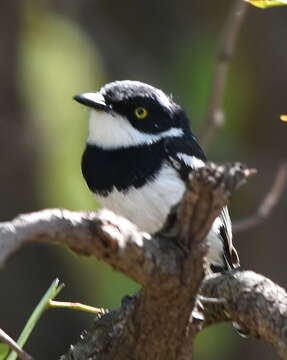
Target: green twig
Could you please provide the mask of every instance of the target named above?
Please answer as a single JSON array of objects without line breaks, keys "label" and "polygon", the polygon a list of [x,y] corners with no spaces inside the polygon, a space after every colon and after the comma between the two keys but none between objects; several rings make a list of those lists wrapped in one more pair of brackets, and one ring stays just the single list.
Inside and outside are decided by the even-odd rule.
[{"label": "green twig", "polygon": [[[37,306],[28,320],[26,324],[17,341],[18,347],[22,348],[28,339],[31,333],[39,319],[43,313],[49,306],[49,301],[57,296],[62,289],[65,284],[59,284],[59,280],[57,279],[53,281],[53,282]],[[6,360],[16,360],[18,354],[13,350],[8,356]]]},{"label": "green twig", "polygon": [[[10,336],[1,329],[0,330],[0,341],[8,346],[7,351],[8,353],[9,349],[9,348],[15,351],[15,352],[21,360],[32,360],[32,357],[23,350]],[[6,354],[4,354],[4,358],[2,359],[6,358]]]},{"label": "green twig", "polygon": [[65,308],[69,309],[82,311],[99,314],[103,314],[106,313],[106,310],[102,308],[98,308],[82,304],[81,303],[56,301],[50,299],[48,303],[48,306],[52,308]]}]

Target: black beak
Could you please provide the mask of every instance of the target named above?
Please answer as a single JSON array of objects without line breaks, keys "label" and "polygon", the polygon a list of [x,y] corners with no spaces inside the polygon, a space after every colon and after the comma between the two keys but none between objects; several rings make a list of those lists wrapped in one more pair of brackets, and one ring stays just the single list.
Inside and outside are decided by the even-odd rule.
[{"label": "black beak", "polygon": [[80,103],[89,107],[92,108],[99,110],[107,111],[109,108],[105,101],[105,99],[102,94],[98,93],[100,92],[92,93],[93,92],[89,93],[84,93],[74,96],[74,98],[73,99]]}]

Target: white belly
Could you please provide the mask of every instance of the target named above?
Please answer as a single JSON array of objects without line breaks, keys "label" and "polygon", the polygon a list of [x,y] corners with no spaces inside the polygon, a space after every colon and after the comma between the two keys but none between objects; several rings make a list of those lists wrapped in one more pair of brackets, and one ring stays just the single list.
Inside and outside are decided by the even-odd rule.
[{"label": "white belly", "polygon": [[[96,195],[96,199],[101,205],[126,218],[139,227],[140,230],[150,233],[154,233],[162,227],[171,207],[180,201],[185,189],[185,185],[174,169],[169,166],[164,165],[156,179],[148,183],[139,189],[132,188],[124,193],[115,189],[106,197]],[[210,247],[207,258],[210,263],[221,266],[222,262],[221,254],[223,250],[223,244],[218,235],[221,222],[218,217],[214,222],[207,238]]]},{"label": "white belly", "polygon": [[175,205],[181,198],[185,189],[185,185],[174,169],[169,166],[164,165],[161,170],[156,179],[148,183],[139,189],[131,188],[125,193],[119,191],[115,189],[106,197],[96,195],[97,199],[102,206],[107,208],[118,214],[127,218],[142,230],[149,233],[153,233],[161,228],[170,210],[171,206]]}]

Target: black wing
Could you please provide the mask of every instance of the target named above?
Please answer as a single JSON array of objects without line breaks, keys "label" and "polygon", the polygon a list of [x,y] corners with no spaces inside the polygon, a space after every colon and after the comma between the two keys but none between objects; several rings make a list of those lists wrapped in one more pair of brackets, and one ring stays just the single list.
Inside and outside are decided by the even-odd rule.
[{"label": "black wing", "polygon": [[167,139],[165,143],[165,150],[167,159],[170,163],[178,172],[183,180],[186,181],[189,173],[194,169],[201,163],[201,167],[206,161],[206,157],[203,151],[194,136],[189,136],[191,137],[171,138]]},{"label": "black wing", "polygon": [[220,235],[223,241],[224,251],[223,258],[224,256],[225,269],[228,270],[235,269],[239,267],[240,265],[239,258],[236,250],[232,242],[232,229],[231,222],[229,214],[228,209],[227,207],[224,207],[221,212],[220,214],[220,218],[222,222],[222,226],[220,228]]},{"label": "black wing", "polygon": [[[168,161],[179,174],[184,181],[186,181],[188,176],[191,171],[199,167],[203,166],[206,161],[206,156],[194,136],[186,138],[178,138],[168,139],[165,145],[166,156]],[[214,271],[220,271],[234,269],[239,267],[239,259],[236,251],[232,243],[232,234],[231,221],[227,207],[224,207],[219,216],[221,224],[218,230],[220,238],[223,243],[224,253],[223,251],[222,259],[223,267],[212,266]]]}]

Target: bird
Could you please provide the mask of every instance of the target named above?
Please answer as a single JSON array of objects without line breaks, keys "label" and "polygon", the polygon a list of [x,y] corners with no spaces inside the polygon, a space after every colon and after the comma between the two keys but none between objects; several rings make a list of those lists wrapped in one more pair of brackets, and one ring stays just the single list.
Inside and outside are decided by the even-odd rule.
[{"label": "bird", "polygon": [[[88,135],[81,163],[82,173],[88,187],[95,197],[98,203],[119,215],[124,216],[137,226],[140,230],[153,234],[161,229],[172,207],[179,202],[184,192],[189,174],[196,169],[204,166],[207,160],[205,154],[191,129],[189,119],[184,109],[173,100],[172,96],[166,94],[160,89],[139,81],[127,80],[121,80],[106,84],[99,91],[82,93],[73,97],[77,102],[89,108],[88,129]],[[224,207],[219,216],[215,219],[207,236],[207,241],[209,248],[207,255],[207,262],[211,272],[222,272],[231,271],[239,267],[239,258],[236,250],[232,242],[232,229],[228,208]]]}]

